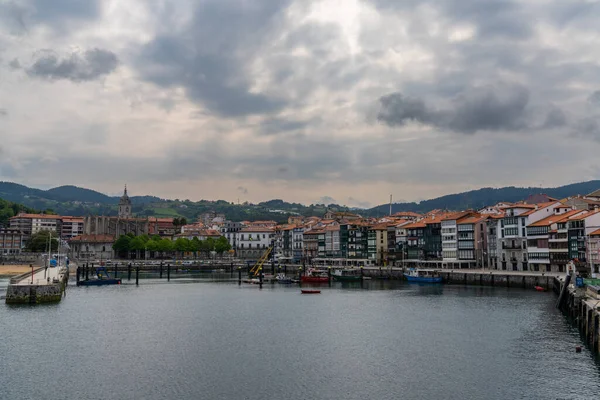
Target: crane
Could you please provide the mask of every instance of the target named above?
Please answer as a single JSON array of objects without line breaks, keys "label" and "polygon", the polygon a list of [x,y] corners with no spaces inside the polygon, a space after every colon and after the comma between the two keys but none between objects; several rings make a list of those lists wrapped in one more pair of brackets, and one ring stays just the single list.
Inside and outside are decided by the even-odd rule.
[{"label": "crane", "polygon": [[268,259],[270,254],[273,249],[273,246],[269,246],[266,250],[250,271],[250,273],[254,276],[258,276],[260,270],[264,264]]}]

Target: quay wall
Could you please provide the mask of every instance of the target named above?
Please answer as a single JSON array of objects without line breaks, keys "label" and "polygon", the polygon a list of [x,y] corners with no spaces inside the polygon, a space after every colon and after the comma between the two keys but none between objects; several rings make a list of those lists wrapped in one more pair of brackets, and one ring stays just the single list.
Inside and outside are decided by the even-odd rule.
[{"label": "quay wall", "polygon": [[[69,274],[67,269],[59,282],[47,284],[17,284],[31,276],[30,272],[12,278],[7,288],[5,300],[6,304],[36,304],[58,302],[60,301],[68,283],[68,278]],[[34,270],[34,274],[45,268],[41,267]]]},{"label": "quay wall", "polygon": [[[582,337],[594,355],[600,356],[600,287],[587,285],[585,288],[569,288],[565,299],[560,306],[560,309],[567,318],[570,321],[577,326]],[[564,285],[564,281],[555,278],[553,285],[555,293],[560,294]]]},{"label": "quay wall", "polygon": [[35,304],[57,302],[61,300],[62,296],[64,283],[63,282],[50,285],[9,285],[6,294],[6,304]]}]

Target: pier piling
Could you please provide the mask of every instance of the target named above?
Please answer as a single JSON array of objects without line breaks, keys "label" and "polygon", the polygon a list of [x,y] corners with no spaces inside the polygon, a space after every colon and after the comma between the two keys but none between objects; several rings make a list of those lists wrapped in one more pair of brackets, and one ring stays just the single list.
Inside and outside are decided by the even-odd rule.
[{"label": "pier piling", "polygon": [[131,279],[131,268],[132,266],[130,262],[128,265],[128,281],[132,280]]},{"label": "pier piling", "polygon": [[331,266],[329,266],[328,269],[328,284],[331,288]]},{"label": "pier piling", "polygon": [[159,278],[162,279],[163,277],[163,264],[161,260],[159,267]]},{"label": "pier piling", "polygon": [[299,267],[298,270],[298,281],[301,286],[302,271],[302,267]]},{"label": "pier piling", "polygon": [[242,279],[241,274],[242,276],[241,267],[238,267],[238,285],[241,285]]},{"label": "pier piling", "polygon": [[260,288],[262,288],[263,282],[263,270],[261,266],[259,269],[259,284]]},{"label": "pier piling", "polygon": [[139,285],[139,273],[140,267],[138,266],[136,266],[136,285]]},{"label": "pier piling", "polygon": [[[86,264],[85,271],[85,280],[88,281],[89,279],[89,266],[90,265]],[[93,268],[93,263],[92,266]]]},{"label": "pier piling", "polygon": [[170,281],[170,276],[171,268],[170,264],[171,263],[167,264],[167,279],[169,283]]}]

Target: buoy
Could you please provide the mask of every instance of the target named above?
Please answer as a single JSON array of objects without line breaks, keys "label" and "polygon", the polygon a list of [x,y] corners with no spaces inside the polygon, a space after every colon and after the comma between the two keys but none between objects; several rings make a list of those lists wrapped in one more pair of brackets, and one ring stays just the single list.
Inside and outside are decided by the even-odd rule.
[{"label": "buoy", "polygon": [[576,353],[581,353],[582,349],[582,347],[580,346],[576,346]]}]

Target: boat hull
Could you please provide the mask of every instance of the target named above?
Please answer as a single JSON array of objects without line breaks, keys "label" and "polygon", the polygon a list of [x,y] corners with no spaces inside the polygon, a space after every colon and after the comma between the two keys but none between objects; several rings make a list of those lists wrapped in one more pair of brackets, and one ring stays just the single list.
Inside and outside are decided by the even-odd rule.
[{"label": "boat hull", "polygon": [[348,282],[361,281],[363,277],[359,276],[335,276],[334,274],[333,278],[337,281]]},{"label": "boat hull", "polygon": [[116,285],[121,284],[121,279],[92,279],[94,280],[81,281],[76,284],[79,286],[97,286],[112,285]]},{"label": "boat hull", "polygon": [[329,279],[328,277],[322,277],[306,276],[302,276],[301,278],[301,282],[308,283],[326,283],[330,280]]},{"label": "boat hull", "polygon": [[301,290],[301,293],[304,294],[319,294],[322,292],[319,290]]},{"label": "boat hull", "polygon": [[442,277],[425,277],[413,276],[406,274],[404,274],[405,278],[410,282],[425,283],[442,283]]}]

